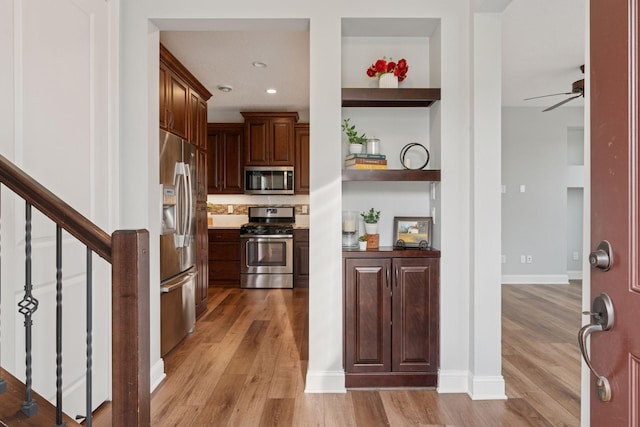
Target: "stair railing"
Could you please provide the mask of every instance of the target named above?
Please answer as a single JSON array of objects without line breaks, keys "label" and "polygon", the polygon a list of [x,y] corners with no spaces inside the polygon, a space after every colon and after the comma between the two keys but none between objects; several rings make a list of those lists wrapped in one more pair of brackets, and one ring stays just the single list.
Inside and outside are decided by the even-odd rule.
[{"label": "stair railing", "polygon": [[[31,339],[32,316],[39,304],[32,293],[31,272],[31,208],[35,208],[53,221],[56,225],[56,426],[64,426],[62,418],[62,253],[61,245],[63,229],[86,246],[87,284],[87,317],[86,346],[87,356],[86,379],[86,426],[91,427],[92,341],[92,256],[94,252],[112,265],[112,426],[150,426],[149,288],[149,236],[147,230],[119,230],[109,235],[0,154],[0,182],[25,201],[25,292],[22,301],[18,304],[20,312],[25,318],[26,381],[25,400],[21,408],[24,415],[31,416],[37,412],[37,404],[32,397],[31,381]],[[0,377],[0,394],[6,389],[5,381]]]}]

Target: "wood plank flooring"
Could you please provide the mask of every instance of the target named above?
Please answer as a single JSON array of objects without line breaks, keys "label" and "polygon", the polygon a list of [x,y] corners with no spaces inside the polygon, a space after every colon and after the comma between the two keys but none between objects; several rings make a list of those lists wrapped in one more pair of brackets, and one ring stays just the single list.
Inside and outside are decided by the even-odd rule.
[{"label": "wood plank flooring", "polygon": [[[199,319],[195,331],[164,359],[167,377],[152,396],[152,426],[159,426],[426,426],[579,426],[580,400],[580,358],[577,346],[577,332],[580,327],[581,284],[573,282],[569,285],[503,285],[502,292],[503,374],[509,399],[504,401],[473,401],[465,394],[442,394],[426,389],[349,391],[345,394],[304,394],[304,381],[308,359],[308,289],[280,290],[250,290],[210,288],[208,311]],[[14,417],[18,402],[7,411],[0,411],[0,425],[43,425],[39,420]],[[94,417],[93,426],[111,426],[110,405],[106,403]],[[68,425],[77,425],[73,420],[67,419]]]},{"label": "wood plank flooring", "polygon": [[441,394],[427,389],[349,391],[345,394],[304,394],[304,381],[308,358],[308,290],[250,290],[210,288],[208,310],[198,321],[195,332],[165,358],[166,379],[152,396],[152,426],[159,426],[511,426],[579,426],[580,360],[576,342],[580,321],[580,283],[573,283],[567,286],[503,285],[503,371],[509,399],[505,401],[472,401],[466,394]]}]

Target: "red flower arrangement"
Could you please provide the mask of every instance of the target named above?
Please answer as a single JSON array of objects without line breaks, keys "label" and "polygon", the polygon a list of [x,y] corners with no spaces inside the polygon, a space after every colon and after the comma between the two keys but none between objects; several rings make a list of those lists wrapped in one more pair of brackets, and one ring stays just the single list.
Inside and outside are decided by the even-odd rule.
[{"label": "red flower arrangement", "polygon": [[409,67],[407,64],[406,59],[402,58],[396,63],[390,57],[388,62],[384,56],[382,59],[379,59],[366,70],[367,75],[370,77],[378,77],[383,74],[388,73],[392,73],[398,77],[398,81],[402,82],[406,77]]}]

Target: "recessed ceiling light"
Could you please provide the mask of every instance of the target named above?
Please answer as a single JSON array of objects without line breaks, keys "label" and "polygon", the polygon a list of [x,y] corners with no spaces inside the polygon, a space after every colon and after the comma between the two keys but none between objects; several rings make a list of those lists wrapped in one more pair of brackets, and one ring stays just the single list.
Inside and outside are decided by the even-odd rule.
[{"label": "recessed ceiling light", "polygon": [[217,88],[219,90],[226,93],[231,92],[233,89],[234,88],[230,85],[218,85]]},{"label": "recessed ceiling light", "polygon": [[265,91],[269,94],[276,94],[277,92],[277,90],[272,88],[268,89]]},{"label": "recessed ceiling light", "polygon": [[253,61],[252,64],[254,67],[259,68],[266,68],[267,66],[267,64],[263,62],[257,61]]}]

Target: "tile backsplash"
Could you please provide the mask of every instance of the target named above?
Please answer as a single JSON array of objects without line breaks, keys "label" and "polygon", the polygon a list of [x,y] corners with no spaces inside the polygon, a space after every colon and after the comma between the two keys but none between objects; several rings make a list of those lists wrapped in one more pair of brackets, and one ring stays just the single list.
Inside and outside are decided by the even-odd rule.
[{"label": "tile backsplash", "polygon": [[[207,202],[207,213],[214,215],[248,215],[248,208],[251,206],[259,206],[264,204],[251,203],[253,204],[232,204],[234,203],[225,204],[215,203]],[[309,204],[271,204],[267,203],[263,205],[278,207],[279,206],[294,206],[295,210],[295,215],[309,215]]]}]

